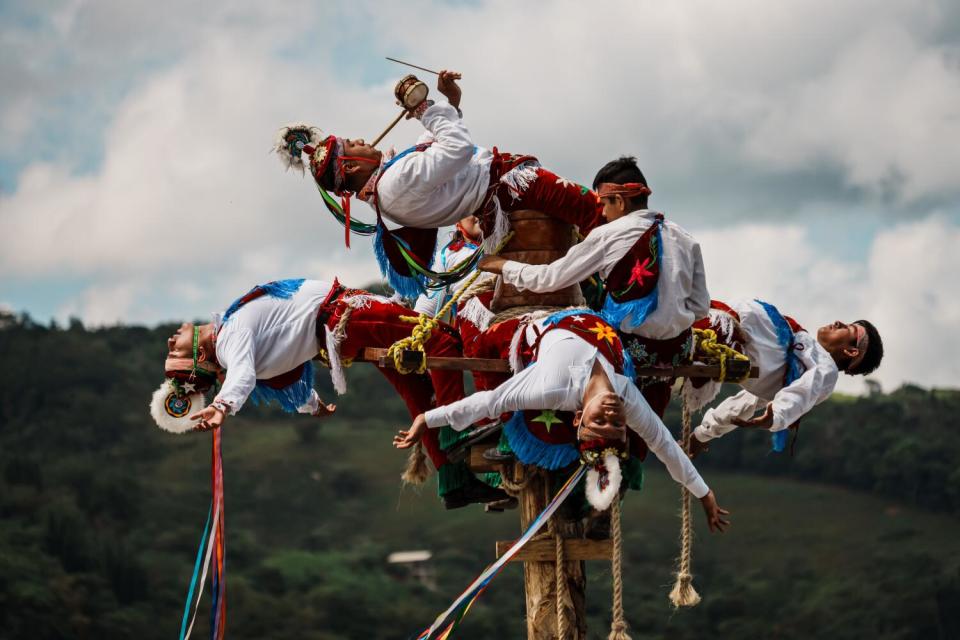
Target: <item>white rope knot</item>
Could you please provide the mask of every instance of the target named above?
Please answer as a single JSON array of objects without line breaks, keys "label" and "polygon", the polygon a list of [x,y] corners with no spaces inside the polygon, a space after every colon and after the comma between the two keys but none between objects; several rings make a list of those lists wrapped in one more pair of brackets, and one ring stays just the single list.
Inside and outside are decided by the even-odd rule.
[{"label": "white rope knot", "polygon": [[[692,519],[690,511],[691,496],[687,488],[681,488],[681,549],[677,564],[678,568],[676,576],[676,581],[669,595],[670,600],[675,608],[694,606],[700,603],[701,598],[692,585],[691,562],[692,550]],[[682,428],[681,441],[689,454],[691,431],[691,410],[685,398],[682,407]]]},{"label": "white rope knot", "polygon": [[607,640],[632,640],[626,631],[627,625],[624,615],[623,604],[622,551],[621,505],[618,498],[611,504],[611,530],[613,546],[611,561],[611,569],[613,581],[612,615],[611,630]]}]

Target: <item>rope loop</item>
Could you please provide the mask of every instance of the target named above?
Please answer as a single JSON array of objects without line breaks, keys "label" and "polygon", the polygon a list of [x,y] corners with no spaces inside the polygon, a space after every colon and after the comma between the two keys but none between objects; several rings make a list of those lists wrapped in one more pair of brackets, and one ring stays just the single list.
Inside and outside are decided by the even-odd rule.
[{"label": "rope loop", "polygon": [[[732,348],[718,341],[717,333],[712,329],[698,329],[693,329],[696,338],[695,345],[695,352],[709,359],[718,361],[720,369],[719,382],[727,381],[727,359],[750,362],[748,357]],[[735,379],[728,380],[732,382],[740,382],[749,377],[749,369],[746,374]]]}]

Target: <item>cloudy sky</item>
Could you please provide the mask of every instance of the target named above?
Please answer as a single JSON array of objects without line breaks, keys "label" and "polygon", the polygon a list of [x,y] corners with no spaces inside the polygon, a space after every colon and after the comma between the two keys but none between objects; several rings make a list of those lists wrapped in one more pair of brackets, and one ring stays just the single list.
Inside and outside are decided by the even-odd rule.
[{"label": "cloudy sky", "polygon": [[[697,236],[704,248],[709,287],[714,298],[763,297],[810,327],[839,319],[870,318],[885,336],[887,357],[877,377],[887,389],[908,381],[934,387],[960,385],[960,287],[960,10],[956,3],[915,1],[695,2],[427,2],[168,2],[54,0],[0,4],[0,305],[41,319],[79,317],[89,324],[146,323],[203,315],[224,305],[257,282],[283,277],[333,277],[358,285],[377,276],[372,251],[362,239],[349,251],[310,182],[284,170],[267,152],[279,125],[303,120],[344,136],[372,138],[395,114],[391,86],[408,70],[383,60],[384,54],[464,73],[464,116],[478,144],[531,153],[556,172],[585,183],[605,161],[622,154],[637,155],[654,191],[653,204]],[[385,142],[402,148],[416,137],[419,124],[404,121]],[[849,379],[842,388],[857,392],[860,379]]]}]

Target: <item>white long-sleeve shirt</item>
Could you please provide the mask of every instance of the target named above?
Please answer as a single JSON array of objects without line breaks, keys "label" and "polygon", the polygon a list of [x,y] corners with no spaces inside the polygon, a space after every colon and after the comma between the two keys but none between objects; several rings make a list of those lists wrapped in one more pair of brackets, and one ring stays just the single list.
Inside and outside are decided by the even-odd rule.
[{"label": "white long-sleeve shirt", "polygon": [[475,146],[456,109],[446,102],[439,102],[426,109],[420,120],[427,131],[420,141],[432,140],[431,146],[424,151],[411,153],[398,160],[386,170],[378,182],[377,191],[380,210],[383,216],[400,225],[421,228],[437,228],[451,225],[476,211],[482,203],[489,186],[492,153],[487,149]]},{"label": "white long-sleeve shirt", "polygon": [[742,390],[706,412],[700,426],[693,432],[699,440],[704,442],[721,436],[737,428],[731,421],[735,418],[748,418],[771,402],[773,406],[773,422],[771,432],[786,429],[814,407],[828,398],[835,388],[840,373],[832,357],[817,341],[816,337],[805,331],[797,332],[794,337],[796,355],[804,371],[800,377],[789,385],[784,386],[787,361],[785,350],[777,341],[776,330],[765,309],[754,300],[740,300],[728,305],[739,315],[741,328],[745,337],[744,348],[753,365],[759,368],[759,378],[743,380]]},{"label": "white long-sleeve shirt", "polygon": [[[255,387],[258,379],[268,379],[284,374],[317,356],[319,346],[316,334],[316,317],[318,309],[334,286],[329,281],[305,280],[298,291],[288,300],[264,295],[247,303],[233,314],[220,328],[215,344],[217,361],[227,370],[224,382],[215,400],[227,404],[232,415],[239,411]],[[319,396],[313,391],[310,400],[298,409],[301,413],[313,412],[318,408]]]},{"label": "white long-sleeve shirt", "polygon": [[[477,392],[457,402],[428,411],[425,415],[428,426],[432,428],[448,425],[459,431],[484,418],[495,418],[506,412],[542,409],[573,411],[582,409],[585,387],[591,375],[594,361],[599,361],[614,390],[623,400],[628,424],[646,443],[649,449],[667,468],[673,479],[687,488],[698,499],[710,492],[708,487],[689,459],[677,444],[660,418],[652,411],[642,395],[630,379],[616,373],[612,365],[604,357],[598,357],[598,350],[575,334],[561,329],[554,329],[545,334],[541,340],[537,361],[492,391]],[[529,345],[537,338],[534,330],[528,326],[526,338]]]},{"label": "white long-sleeve shirt", "polygon": [[[419,296],[414,306],[414,310],[418,313],[433,317],[458,289],[464,286],[464,281],[472,275],[472,270],[459,280],[441,289],[427,291]],[[453,251],[447,246],[438,253],[434,260],[432,268],[435,271],[448,271],[470,257],[477,248],[477,244],[465,243],[460,249]],[[494,278],[494,274],[484,273],[478,278],[478,281]]]},{"label": "white long-sleeve shirt", "polygon": [[[629,327],[629,315],[621,324],[621,330],[652,339],[662,340],[675,337],[688,328],[696,321],[707,316],[710,304],[700,246],[689,233],[669,220],[664,220],[661,231],[663,246],[660,267],[657,308],[635,330]],[[605,279],[655,221],[656,211],[640,210],[626,215],[612,222],[601,225],[591,231],[584,241],[572,247],[565,256],[547,265],[532,265],[511,261],[504,263],[502,278],[519,289],[540,292],[551,292],[581,281],[598,272]]]}]

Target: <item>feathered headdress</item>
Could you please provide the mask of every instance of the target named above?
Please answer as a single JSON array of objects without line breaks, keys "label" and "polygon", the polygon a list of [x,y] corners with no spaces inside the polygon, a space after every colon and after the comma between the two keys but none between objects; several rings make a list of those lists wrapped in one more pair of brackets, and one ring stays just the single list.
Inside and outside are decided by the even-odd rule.
[{"label": "feathered headdress", "polygon": [[[305,166],[303,155],[307,156],[311,174],[327,208],[346,229],[345,238],[346,247],[350,246],[349,237],[351,231],[364,235],[372,235],[376,230],[376,225],[369,224],[356,220],[351,220],[350,205],[352,192],[344,187],[345,175],[343,169],[343,160],[356,159],[344,156],[342,139],[332,135],[324,136],[319,128],[301,123],[286,126],[280,129],[274,148],[284,167],[299,169],[303,174]],[[340,198],[340,203],[328,192],[325,183],[332,187],[333,194]],[[330,177],[325,179],[329,171]]]}]

